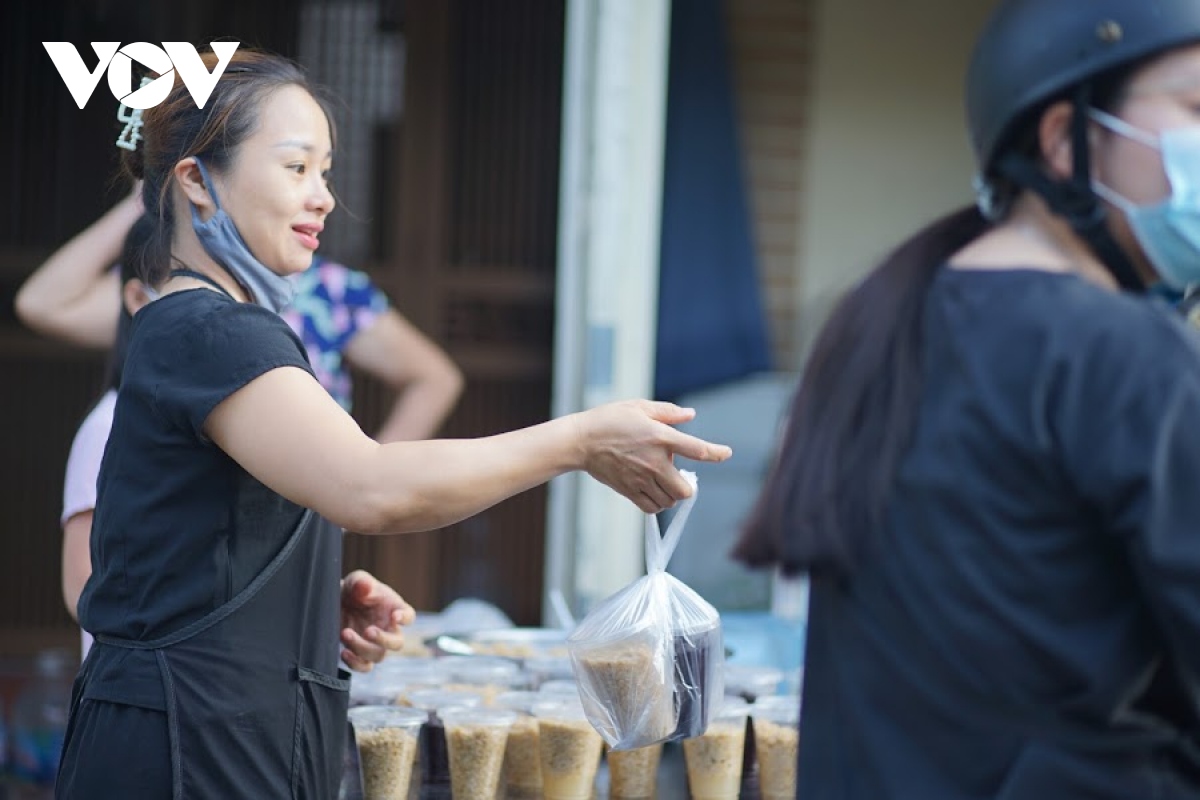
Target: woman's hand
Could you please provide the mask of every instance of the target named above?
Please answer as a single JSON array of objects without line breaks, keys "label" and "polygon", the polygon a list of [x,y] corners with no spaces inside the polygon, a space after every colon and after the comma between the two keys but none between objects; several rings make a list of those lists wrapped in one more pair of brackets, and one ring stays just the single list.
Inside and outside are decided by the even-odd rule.
[{"label": "woman's hand", "polygon": [[676,455],[698,461],[719,462],[731,457],[732,451],[728,446],[714,444],[676,430],[673,426],[691,420],[696,412],[669,403],[640,400],[606,404],[576,415],[584,469],[596,479],[630,499],[645,513],[656,513],[691,495],[692,489],[673,464]]},{"label": "woman's hand", "polygon": [[413,623],[416,611],[394,590],[364,570],[355,570],[342,579],[341,594],[342,622],[341,641],[344,646],[341,656],[346,665],[356,671],[367,672],[390,651],[400,651],[404,641],[401,627]]}]

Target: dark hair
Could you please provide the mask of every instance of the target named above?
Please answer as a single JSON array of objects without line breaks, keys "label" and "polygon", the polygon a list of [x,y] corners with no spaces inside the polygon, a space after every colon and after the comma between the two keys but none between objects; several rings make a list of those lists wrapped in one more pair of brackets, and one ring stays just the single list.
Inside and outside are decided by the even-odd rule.
[{"label": "dark hair", "polygon": [[[330,125],[331,140],[335,135],[333,119],[324,91],[310,82],[300,65],[281,56],[249,48],[236,50],[202,110],[178,77],[165,101],[143,112],[142,141],[122,158],[125,170],[132,178],[143,180],[142,200],[151,224],[140,246],[134,250],[132,267],[137,277],[149,285],[158,285],[168,272],[175,221],[170,190],[174,165],[186,157],[199,156],[210,170],[218,173],[228,168],[240,144],[258,128],[258,112],[268,95],[285,86],[297,86],[308,92],[321,106]],[[218,60],[213,52],[205,52],[201,56],[206,68],[212,72]]]},{"label": "dark hair", "polygon": [[923,314],[927,292],[944,261],[987,229],[988,223],[974,206],[943,217],[901,245],[839,302],[818,337],[792,401],[777,457],[732,556],[752,567],[778,563],[788,575],[807,569],[848,571],[863,552],[873,530],[880,525],[898,464],[909,444],[918,413],[922,387]]},{"label": "dark hair", "polygon": [[133,265],[139,261],[155,229],[155,219],[144,213],[135,222],[127,233],[123,243],[119,264],[119,278],[121,297],[116,333],[113,346],[109,352],[105,369],[104,384],[105,390],[119,390],[132,324],[132,315],[127,308],[124,301],[124,287],[131,280],[139,278]]}]

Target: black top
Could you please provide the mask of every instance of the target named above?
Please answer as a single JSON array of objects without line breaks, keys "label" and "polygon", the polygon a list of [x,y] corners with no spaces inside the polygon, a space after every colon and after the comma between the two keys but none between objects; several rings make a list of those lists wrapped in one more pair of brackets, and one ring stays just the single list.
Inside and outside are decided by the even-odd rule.
[{"label": "black top", "polygon": [[914,441],[900,468],[889,515],[873,558],[845,582],[819,577],[812,586],[802,719],[800,797],[825,798],[1120,798],[1200,796],[1200,783],[1183,790],[1177,763],[1179,727],[1196,726],[1200,668],[1200,341],[1164,303],[1102,290],[1074,276],[1027,270],[986,272],[944,270],[933,283],[926,308],[925,387]]},{"label": "black top", "polygon": [[[281,548],[304,511],[258,482],[203,434],[204,423],[217,404],[257,377],[277,367],[292,366],[311,372],[302,343],[278,316],[256,305],[241,303],[207,288],[171,293],[143,308],[135,317],[111,433],[101,467],[91,545],[92,574],[79,601],[80,624],[89,632],[134,640],[150,640],[179,629],[221,605],[246,585]],[[95,678],[92,695],[159,707],[158,675],[149,661],[144,697],[135,686],[139,669],[129,662],[119,680],[128,685],[106,694],[103,675]]]}]

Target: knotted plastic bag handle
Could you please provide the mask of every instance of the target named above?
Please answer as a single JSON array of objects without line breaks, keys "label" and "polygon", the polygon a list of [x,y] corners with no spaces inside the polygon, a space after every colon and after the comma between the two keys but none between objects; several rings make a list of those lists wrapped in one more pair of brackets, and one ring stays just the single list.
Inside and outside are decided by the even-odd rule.
[{"label": "knotted plastic bag handle", "polygon": [[698,495],[698,481],[695,473],[681,469],[680,473],[692,488],[692,495],[680,502],[676,512],[668,526],[665,536],[661,534],[656,514],[646,514],[645,529],[645,555],[648,573],[664,571],[679,542],[684,526]]}]

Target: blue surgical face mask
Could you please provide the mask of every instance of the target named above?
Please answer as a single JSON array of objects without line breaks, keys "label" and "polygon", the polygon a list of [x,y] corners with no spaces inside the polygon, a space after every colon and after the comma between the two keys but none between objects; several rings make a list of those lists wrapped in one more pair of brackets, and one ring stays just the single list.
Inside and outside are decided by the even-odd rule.
[{"label": "blue surgical face mask", "polygon": [[1169,129],[1156,136],[1112,115],[1093,109],[1089,114],[1094,120],[1114,132],[1158,150],[1161,154],[1164,169],[1171,186],[1171,195],[1161,203],[1139,206],[1101,183],[1093,182],[1096,194],[1124,211],[1133,232],[1149,260],[1164,283],[1178,291],[1200,282],[1200,127]]},{"label": "blue surgical face mask", "polygon": [[217,209],[208,221],[202,221],[196,207],[190,204],[193,227],[205,251],[251,294],[253,302],[278,314],[292,304],[295,294],[295,284],[288,277],[276,274],[256,259],[249,249],[232,220],[221,206],[214,183],[202,162],[195,159],[209,193]]}]

